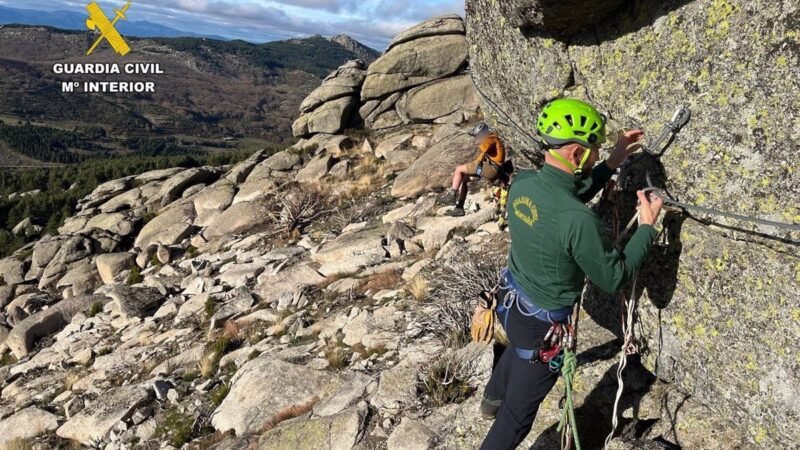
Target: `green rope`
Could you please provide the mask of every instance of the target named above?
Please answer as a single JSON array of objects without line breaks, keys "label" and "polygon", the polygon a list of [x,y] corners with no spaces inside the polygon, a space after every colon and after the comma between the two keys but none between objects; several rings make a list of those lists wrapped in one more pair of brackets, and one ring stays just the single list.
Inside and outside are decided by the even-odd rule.
[{"label": "green rope", "polygon": [[559,425],[556,431],[563,432],[565,426],[572,430],[573,438],[576,450],[582,450],[579,441],[572,394],[574,376],[577,368],[577,357],[575,352],[565,350],[563,364],[561,370],[562,375],[564,379],[565,389],[565,404],[563,408]]}]

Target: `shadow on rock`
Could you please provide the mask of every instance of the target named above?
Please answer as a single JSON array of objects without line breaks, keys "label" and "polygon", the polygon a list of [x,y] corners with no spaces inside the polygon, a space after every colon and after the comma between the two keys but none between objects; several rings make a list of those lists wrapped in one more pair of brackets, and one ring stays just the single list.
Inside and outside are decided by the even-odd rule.
[{"label": "shadow on rock", "polygon": [[[600,381],[575,411],[581,445],[582,449],[602,449],[607,435],[611,432],[611,418],[617,383],[616,376],[617,365],[613,365],[603,376]],[[619,405],[619,414],[633,407],[633,416],[637,417],[640,402],[655,382],[657,378],[641,365],[638,357],[632,355],[628,360],[628,366],[623,376],[626,388]],[[655,421],[651,420],[621,419],[617,432],[625,431],[625,438],[637,439],[643,436]],[[541,450],[557,448],[560,438],[560,434],[557,430],[557,425],[553,425],[542,433],[532,445],[529,450]]]},{"label": "shadow on rock", "polygon": [[[511,1],[502,6],[504,15],[512,25],[516,25],[526,37],[551,38],[567,44],[595,44],[599,42],[610,41],[652,25],[660,18],[685,5],[693,0],[673,0],[669,1],[653,0],[628,1],[620,0],[571,0],[558,2]],[[583,11],[588,13],[575,15],[575,11]],[[538,7],[531,8],[531,3],[538,3]]]}]

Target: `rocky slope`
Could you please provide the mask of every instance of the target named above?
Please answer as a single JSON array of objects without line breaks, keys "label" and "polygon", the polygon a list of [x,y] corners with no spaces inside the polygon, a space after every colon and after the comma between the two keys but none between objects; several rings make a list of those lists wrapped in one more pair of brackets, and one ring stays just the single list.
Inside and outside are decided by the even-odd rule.
[{"label": "rocky slope", "polygon": [[[516,123],[528,130],[535,129],[531,112],[544,102],[566,91],[595,102],[621,126],[641,126],[654,135],[679,104],[689,104],[695,113],[691,124],[660,162],[643,160],[631,168],[632,177],[623,179],[623,205],[631,205],[632,191],[642,185],[641,173],[648,169],[676,198],[704,206],[790,223],[800,223],[797,195],[800,191],[800,178],[784,149],[790,148],[800,132],[799,7],[794,1],[705,0],[638,3],[621,6],[619,1],[587,2],[508,1],[500,7],[491,0],[469,0],[467,26],[472,68],[479,88]],[[798,373],[800,259],[797,249],[799,234],[718,217],[700,217],[670,222],[666,240],[646,271],[640,313],[646,346],[645,364],[662,379],[669,380],[722,416],[740,425],[750,441],[766,448],[793,448],[799,446]],[[533,146],[496,108],[489,110],[501,130],[521,149]],[[587,305],[613,329],[619,312],[606,306],[619,304],[598,296]]]},{"label": "rocky slope", "polygon": [[[483,185],[469,196],[465,218],[450,218],[435,203],[433,191],[447,184],[453,165],[471,157],[470,122],[461,125],[425,121],[367,133],[348,130],[349,135],[317,133],[278,154],[259,152],[237,166],[160,170],[105,183],[80,202],[79,212],[53,236],[47,236],[0,262],[0,447],[27,444],[43,449],[77,445],[110,449],[148,448],[382,449],[476,449],[492,423],[479,418],[478,405],[495,356],[494,347],[465,343],[475,295],[490,285],[507,252],[507,238],[494,221],[492,197]],[[738,421],[659,378],[638,364],[626,372],[627,394],[622,403],[623,429],[611,448],[758,448]],[[582,320],[576,401],[584,448],[600,448],[607,432],[616,383],[613,375],[620,342],[590,300]],[[405,69],[375,71],[354,61],[339,69],[320,89],[348,88],[352,98],[376,75],[387,90],[409,95],[405,81],[392,88],[388,80]],[[434,19],[400,35],[384,58],[408,42],[465,39],[457,20],[449,17]],[[557,448],[560,384],[546,400],[525,448]],[[367,79],[360,88],[330,80],[362,78]],[[311,105],[324,96],[312,94],[306,101]]]},{"label": "rocky slope", "polygon": [[8,123],[28,120],[64,129],[102,127],[112,136],[134,137],[139,135],[154,136],[187,135],[218,139],[225,136],[256,137],[276,143],[291,143],[291,121],[297,117],[297,107],[327,73],[348,60],[360,57],[371,49],[350,50],[354,42],[342,44],[319,36],[254,45],[241,41],[220,41],[202,38],[131,38],[132,51],[126,63],[158,63],[164,75],[138,75],[132,80],[156,82],[156,93],[147,95],[121,94],[110,96],[61,94],[61,81],[132,81],[131,76],[123,74],[103,76],[53,74],[54,63],[105,63],[115,60],[113,50],[103,45],[88,60],[84,52],[95,38],[88,32],[66,31],[43,27],[5,26],[0,31],[0,111]]}]

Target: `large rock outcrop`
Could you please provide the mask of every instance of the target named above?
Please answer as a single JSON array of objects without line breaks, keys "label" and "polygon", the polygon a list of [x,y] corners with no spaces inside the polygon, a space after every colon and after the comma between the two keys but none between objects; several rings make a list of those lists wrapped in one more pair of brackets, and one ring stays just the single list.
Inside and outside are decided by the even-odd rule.
[{"label": "large rock outcrop", "polygon": [[[667,169],[662,182],[675,197],[700,205],[790,223],[800,223],[800,210],[797,205],[800,183],[787,152],[800,136],[800,38],[798,32],[800,9],[796,1],[701,0],[673,2],[638,2],[616,10],[612,20],[602,20],[619,2],[572,2],[467,0],[467,30],[471,62],[477,85],[493,102],[483,102],[487,112],[514,147],[531,149],[534,145],[508,118],[527,130],[535,129],[534,119],[540,104],[565,93],[589,99],[622,126],[642,126],[653,138],[678,105],[687,104],[694,110],[693,121],[659,163],[642,159],[629,173]],[[645,287],[640,309],[646,347],[645,362],[658,376],[671,381],[746,432],[756,445],[782,448],[800,446],[797,430],[800,422],[797,344],[800,340],[797,303],[800,280],[800,260],[796,246],[800,233],[710,216],[709,222],[692,219],[667,221],[668,245],[656,248],[642,281]],[[613,329],[619,328],[617,311],[609,311],[609,300],[592,294],[586,308]],[[642,180],[625,177],[623,195],[629,205]],[[572,4],[583,4],[583,8],[569,9]]]},{"label": "large rock outcrop", "polygon": [[354,60],[348,62],[329,75],[323,82],[321,86],[311,93],[302,103],[300,107],[301,115],[293,125],[293,134],[297,137],[307,136],[319,133],[336,134],[350,124],[353,113],[357,107],[360,90],[366,76],[366,66],[361,60]]},{"label": "large rock outcrop", "polygon": [[448,123],[459,124],[468,120],[477,112],[479,105],[476,93],[471,82],[463,73],[467,66],[468,53],[466,44],[464,23],[460,16],[450,15],[430,19],[399,34],[390,44],[383,56],[370,65],[361,93],[362,104],[358,113],[369,128],[377,130],[390,128],[413,123]]}]

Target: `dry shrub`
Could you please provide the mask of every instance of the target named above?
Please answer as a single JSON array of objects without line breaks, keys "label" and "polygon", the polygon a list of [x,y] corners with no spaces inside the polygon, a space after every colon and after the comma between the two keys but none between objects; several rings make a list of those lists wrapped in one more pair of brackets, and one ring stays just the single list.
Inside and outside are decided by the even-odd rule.
[{"label": "dry shrub", "polygon": [[234,430],[229,430],[225,432],[220,432],[218,431],[208,436],[203,437],[194,441],[194,442],[187,444],[184,448],[187,450],[206,450],[215,446],[223,442],[230,437],[236,436]]},{"label": "dry shrub", "polygon": [[326,350],[325,355],[332,369],[339,370],[344,369],[347,365],[347,354],[340,346],[332,345]]},{"label": "dry shrub", "polygon": [[477,299],[481,292],[493,290],[498,281],[499,272],[504,264],[504,259],[483,253],[470,252],[465,245],[453,252],[454,257],[440,262],[430,277],[429,288],[430,292],[427,298],[430,308],[419,308],[418,320],[424,333],[431,335],[439,339],[445,346],[452,347],[467,343],[471,340],[469,332]]},{"label": "dry shrub", "polygon": [[217,371],[220,358],[216,353],[210,352],[206,351],[206,352],[201,359],[199,365],[200,373],[203,379],[207,379],[214,375]]},{"label": "dry shrub", "polygon": [[301,416],[311,411],[316,404],[320,400],[317,396],[308,401],[308,402],[298,405],[289,406],[279,411],[262,426],[261,434],[265,433],[273,428],[282,422]]},{"label": "dry shrub", "polygon": [[377,292],[382,290],[395,289],[403,283],[401,270],[390,270],[374,274],[368,277],[365,281],[362,288],[365,291]]},{"label": "dry shrub", "polygon": [[241,329],[239,325],[235,320],[229,320],[224,323],[223,329],[223,337],[229,340],[233,341],[239,339],[240,335]]},{"label": "dry shrub", "polygon": [[387,352],[386,346],[383,344],[379,344],[374,347],[367,348],[361,343],[357,343],[350,347],[354,352],[358,354],[362,360],[366,360],[375,355],[382,355]]},{"label": "dry shrub", "polygon": [[33,450],[33,446],[27,441],[23,439],[19,438],[15,438],[6,442],[0,449],[5,450]]},{"label": "dry shrub", "polygon": [[305,184],[300,186],[284,186],[261,202],[261,209],[267,220],[271,223],[278,234],[302,233],[305,228],[315,222],[324,218],[335,211],[328,193],[319,186]]},{"label": "dry shrub", "polygon": [[417,276],[408,284],[406,288],[411,295],[418,301],[423,301],[428,297],[429,291],[429,284],[427,280],[423,277]]},{"label": "dry shrub", "polygon": [[429,364],[418,373],[418,391],[425,402],[434,407],[439,407],[455,403],[460,403],[470,397],[475,390],[469,381],[476,373],[476,363],[452,353],[448,353]]}]

